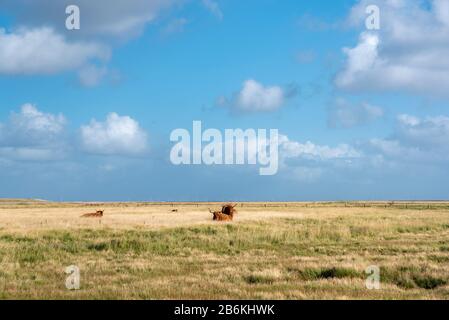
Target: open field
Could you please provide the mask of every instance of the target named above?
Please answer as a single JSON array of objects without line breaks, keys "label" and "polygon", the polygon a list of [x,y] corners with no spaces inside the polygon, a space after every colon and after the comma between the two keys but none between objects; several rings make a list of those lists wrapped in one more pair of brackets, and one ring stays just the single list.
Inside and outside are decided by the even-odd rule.
[{"label": "open field", "polygon": [[[219,204],[107,203],[55,203],[54,202],[13,200],[0,200],[0,298],[89,299],[335,299],[449,299],[449,203],[436,202],[432,203],[245,203],[237,208],[239,212],[233,223],[213,223],[207,208],[219,209]],[[66,290],[64,268],[76,264],[81,269],[81,289],[76,291]],[[381,290],[368,290],[365,285],[365,269],[371,265],[378,265],[381,271]],[[80,214],[104,208],[106,215],[101,219],[81,219]]]}]

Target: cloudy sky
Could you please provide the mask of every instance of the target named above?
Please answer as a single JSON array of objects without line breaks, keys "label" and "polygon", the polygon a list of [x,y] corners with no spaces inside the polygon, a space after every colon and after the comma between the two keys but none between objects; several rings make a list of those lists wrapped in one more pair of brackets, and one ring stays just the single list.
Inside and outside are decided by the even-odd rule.
[{"label": "cloudy sky", "polygon": [[[340,1],[256,0],[95,0],[33,0],[0,0],[0,197],[33,198],[56,200],[185,200],[189,201],[405,199],[449,199],[449,0],[344,0]],[[191,129],[193,120],[201,120],[204,128],[278,129],[281,136],[279,173],[274,176],[259,176],[259,165],[214,166],[174,166],[170,161],[170,133],[177,128]],[[65,26],[66,5],[77,4],[81,11],[81,29],[68,31]],[[368,30],[365,25],[367,6],[375,4],[380,8],[380,30]]]}]

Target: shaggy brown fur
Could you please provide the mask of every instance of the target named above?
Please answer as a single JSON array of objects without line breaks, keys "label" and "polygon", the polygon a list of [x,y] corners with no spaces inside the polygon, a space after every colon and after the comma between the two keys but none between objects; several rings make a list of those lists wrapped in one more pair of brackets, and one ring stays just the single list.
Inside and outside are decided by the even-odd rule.
[{"label": "shaggy brown fur", "polygon": [[215,211],[215,212],[210,209],[209,210],[213,215],[213,220],[216,221],[231,221],[233,220],[233,216],[231,215],[224,214],[219,211]]},{"label": "shaggy brown fur", "polygon": [[221,212],[227,215],[233,215],[238,212],[237,211],[235,208],[236,206],[236,204],[226,204],[222,206],[222,210]]},{"label": "shaggy brown fur", "polygon": [[210,209],[209,210],[213,215],[213,220],[216,221],[232,221],[234,216],[237,212],[235,209],[235,205],[228,204],[223,206],[222,207],[221,213],[220,211],[214,211]]},{"label": "shaggy brown fur", "polygon": [[82,215],[81,217],[94,217],[92,218],[99,217],[99,218],[103,217],[104,211],[102,210],[98,210],[94,213],[87,213]]}]

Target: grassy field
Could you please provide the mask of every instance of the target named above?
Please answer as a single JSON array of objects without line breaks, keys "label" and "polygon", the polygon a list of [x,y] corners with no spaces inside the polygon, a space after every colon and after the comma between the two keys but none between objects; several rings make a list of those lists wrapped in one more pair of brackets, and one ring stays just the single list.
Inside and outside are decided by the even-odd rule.
[{"label": "grassy field", "polygon": [[[449,299],[449,203],[246,203],[238,207],[238,215],[233,223],[212,223],[208,208],[219,209],[219,204],[105,203],[86,204],[80,203],[55,203],[11,199],[0,201],[0,298],[49,299],[428,299]],[[64,269],[71,264],[81,269],[81,289],[73,291],[66,290]],[[381,290],[368,290],[365,285],[365,269],[371,265],[378,265],[381,271]],[[100,219],[81,219],[80,214],[104,208],[106,217]]]}]

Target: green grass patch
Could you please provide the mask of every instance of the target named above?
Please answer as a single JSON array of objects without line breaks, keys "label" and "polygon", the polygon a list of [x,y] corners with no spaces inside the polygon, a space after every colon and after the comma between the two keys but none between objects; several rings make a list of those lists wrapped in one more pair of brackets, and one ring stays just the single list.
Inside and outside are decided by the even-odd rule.
[{"label": "green grass patch", "polygon": [[402,266],[394,269],[390,268],[381,268],[381,281],[383,281],[394,284],[404,289],[413,289],[420,288],[428,290],[431,290],[436,288],[447,284],[447,279],[430,275],[427,272],[426,267],[408,266]]},{"label": "green grass patch", "polygon": [[431,290],[436,288],[447,284],[447,280],[440,278],[428,275],[421,276],[423,275],[415,275],[413,279],[416,285],[420,288]]},{"label": "green grass patch", "polygon": [[348,268],[341,268],[334,267],[330,268],[318,269],[312,268],[307,268],[303,270],[298,270],[299,275],[303,280],[310,281],[324,279],[330,279],[335,278],[339,279],[346,278],[360,278],[362,275],[362,273],[356,270]]},{"label": "green grass patch", "polygon": [[248,284],[252,285],[261,284],[274,284],[272,283],[276,280],[274,278],[260,275],[250,275],[244,277],[244,281]]}]

